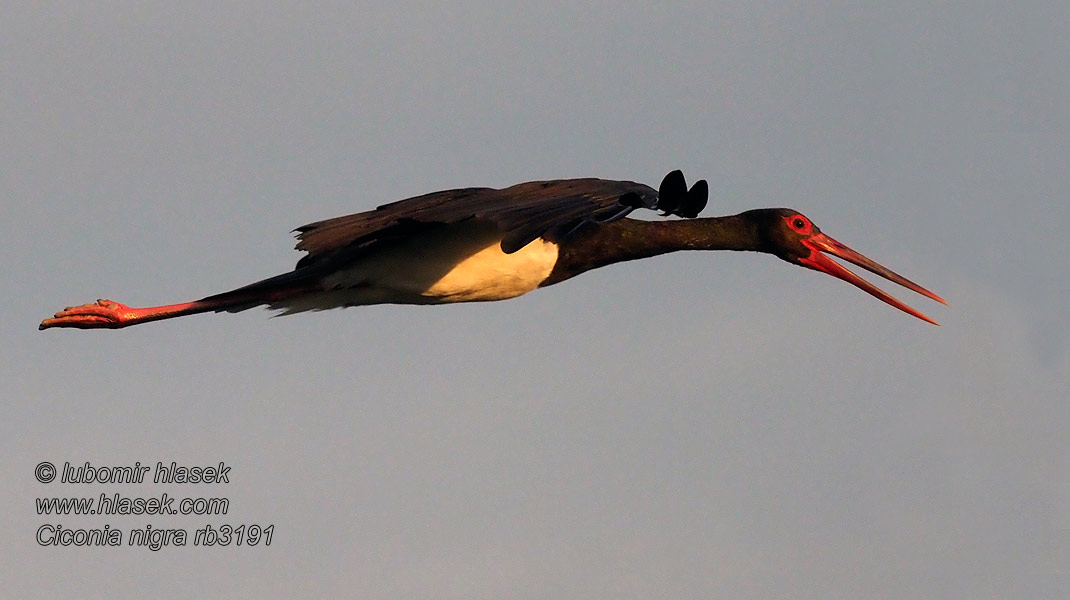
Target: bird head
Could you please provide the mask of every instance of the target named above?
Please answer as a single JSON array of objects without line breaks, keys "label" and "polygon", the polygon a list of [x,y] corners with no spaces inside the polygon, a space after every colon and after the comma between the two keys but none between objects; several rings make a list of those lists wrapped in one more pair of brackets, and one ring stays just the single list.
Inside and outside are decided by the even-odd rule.
[{"label": "bird head", "polygon": [[938,324],[933,320],[891,296],[832,259],[829,255],[836,256],[909,289],[946,305],[947,302],[934,293],[886,268],[825,234],[807,217],[792,209],[777,208],[749,211],[740,216],[755,224],[763,251],[773,254],[788,262],[828,274],[848,282],[888,304],[929,323]]}]

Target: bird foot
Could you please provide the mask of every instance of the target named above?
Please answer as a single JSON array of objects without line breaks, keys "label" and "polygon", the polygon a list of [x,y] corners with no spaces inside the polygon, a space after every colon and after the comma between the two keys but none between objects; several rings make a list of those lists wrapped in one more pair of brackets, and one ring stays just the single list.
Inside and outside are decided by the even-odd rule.
[{"label": "bird foot", "polygon": [[123,304],[104,299],[98,299],[96,302],[73,307],[67,307],[62,311],[55,313],[54,317],[41,322],[38,329],[42,330],[54,327],[61,327],[87,329],[108,328],[112,329],[124,327],[136,316],[137,310]]}]

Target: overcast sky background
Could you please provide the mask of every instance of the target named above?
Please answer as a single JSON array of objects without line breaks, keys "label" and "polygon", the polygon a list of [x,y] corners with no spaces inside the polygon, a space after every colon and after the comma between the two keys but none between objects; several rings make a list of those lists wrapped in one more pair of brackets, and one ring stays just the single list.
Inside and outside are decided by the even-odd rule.
[{"label": "overcast sky background", "polygon": [[[569,3],[389,3],[378,6],[69,4],[0,8],[0,171],[3,314],[0,596],[15,598],[357,597],[362,598],[1053,598],[1070,590],[1070,244],[1070,5],[1064,2],[683,3],[649,7]],[[137,306],[192,300],[291,269],[298,257],[288,232],[297,225],[444,188],[591,175],[656,183],[674,168],[711,183],[710,215],[766,206],[797,207],[835,238],[945,296],[951,307],[881,284],[943,325],[928,326],[837,280],[750,252],[678,254],[607,268],[509,302],[438,307],[379,306],[271,319],[268,311],[196,316],[116,331],[35,330],[39,321],[64,306],[106,297]],[[33,536],[43,522],[82,527],[197,529],[207,523],[276,525],[270,548],[40,548]],[[41,485],[33,468],[44,460],[101,465],[165,462],[231,465],[229,485]],[[34,511],[36,497],[100,495],[224,496],[232,502],[226,517],[42,517]]]}]

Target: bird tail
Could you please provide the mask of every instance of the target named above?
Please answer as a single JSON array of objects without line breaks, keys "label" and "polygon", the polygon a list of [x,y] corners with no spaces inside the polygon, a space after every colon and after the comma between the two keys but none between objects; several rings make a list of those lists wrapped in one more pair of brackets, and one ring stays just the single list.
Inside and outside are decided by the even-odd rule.
[{"label": "bird tail", "polygon": [[302,269],[293,271],[264,279],[232,290],[208,296],[197,301],[213,311],[235,313],[263,305],[274,305],[298,295],[322,290],[318,283],[318,278]]}]

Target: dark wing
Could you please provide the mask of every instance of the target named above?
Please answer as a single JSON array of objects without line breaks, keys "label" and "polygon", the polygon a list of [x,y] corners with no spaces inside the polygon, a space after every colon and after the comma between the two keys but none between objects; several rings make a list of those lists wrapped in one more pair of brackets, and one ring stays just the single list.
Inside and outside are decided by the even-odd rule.
[{"label": "dark wing", "polygon": [[[382,205],[375,210],[316,222],[297,228],[297,249],[309,252],[298,264],[298,268],[315,263],[344,249],[347,253],[364,251],[375,245],[407,237],[427,228],[453,224],[470,219],[480,219],[492,222],[503,232],[502,249],[508,253],[515,252],[538,237],[559,240],[587,222],[606,223],[620,218],[637,208],[659,209],[659,193],[646,185],[632,182],[595,179],[570,179],[521,183],[504,189],[468,188],[437,192]],[[676,201],[665,211],[683,215],[682,205],[687,205],[687,213],[694,212],[695,203],[679,200],[674,186],[670,194]],[[665,180],[683,186],[682,175],[673,171]]]}]

